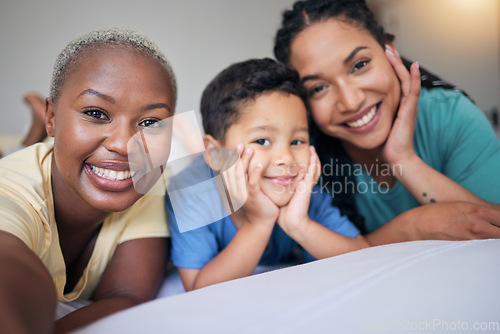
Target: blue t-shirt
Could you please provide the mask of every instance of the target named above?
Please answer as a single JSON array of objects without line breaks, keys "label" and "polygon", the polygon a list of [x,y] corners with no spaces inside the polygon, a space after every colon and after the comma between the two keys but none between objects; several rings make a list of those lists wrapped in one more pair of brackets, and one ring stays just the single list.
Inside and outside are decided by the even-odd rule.
[{"label": "blue t-shirt", "polygon": [[[418,105],[419,110],[414,138],[414,147],[417,155],[427,164],[456,182],[480,198],[493,203],[500,203],[500,143],[491,125],[481,110],[462,94],[455,91],[439,88],[428,89],[422,88]],[[390,190],[379,187],[368,173],[357,166],[356,179],[359,188],[355,198],[358,212],[365,217],[365,226],[368,232],[374,231],[401,213],[421,205],[398,181]]]},{"label": "blue t-shirt", "polygon": [[[211,224],[198,224],[194,222],[191,226],[202,226],[195,228],[185,228],[182,223],[178,224],[168,191],[165,200],[170,224],[172,245],[171,252],[171,258],[175,267],[201,269],[229,244],[229,243],[238,231],[229,215]],[[331,195],[320,193],[319,189],[315,187],[312,193],[309,210],[309,217],[313,220],[340,234],[351,237],[356,237],[360,233],[355,226],[345,216],[341,216],[339,210],[331,205]],[[268,245],[258,265],[273,265],[287,262],[299,245],[292,239],[276,224],[273,229]],[[188,177],[191,181],[193,175],[208,168],[202,159],[197,159],[180,175],[180,179]],[[182,197],[184,201],[191,201],[195,203],[186,203],[187,206],[193,208],[193,204],[205,207],[214,205],[214,194],[208,192],[204,194],[209,204],[200,203],[202,196],[196,196]],[[311,261],[315,259],[304,250],[302,250],[306,261]],[[196,213],[188,218],[204,220],[200,214]],[[175,176],[171,179],[175,183]],[[183,188],[178,186],[177,190]]]}]

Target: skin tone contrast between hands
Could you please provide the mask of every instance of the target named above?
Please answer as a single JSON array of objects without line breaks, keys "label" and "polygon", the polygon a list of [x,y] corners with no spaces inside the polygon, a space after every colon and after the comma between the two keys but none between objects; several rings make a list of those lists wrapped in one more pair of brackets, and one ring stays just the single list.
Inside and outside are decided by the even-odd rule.
[{"label": "skin tone contrast between hands", "polygon": [[[470,208],[460,209],[461,203],[451,203],[461,201],[481,205],[473,211],[482,212],[471,220],[464,219],[464,224],[460,229],[449,228],[456,225],[457,216],[427,215],[425,211],[439,213],[439,208],[415,208],[404,216],[398,217],[367,237],[373,244],[420,239],[431,239],[438,235],[446,239],[468,239],[472,237],[500,237],[500,216],[499,205],[486,202],[425,163],[416,154],[413,147],[413,138],[418,110],[417,104],[420,92],[420,83],[418,63],[413,63],[410,74],[404,66],[393,44],[387,41],[385,51],[369,32],[344,21],[329,19],[311,25],[298,34],[291,44],[290,65],[299,72],[302,81],[308,92],[308,101],[314,121],[324,133],[340,139],[346,151],[355,163],[366,165],[387,164],[400,167],[392,169],[392,175],[371,175],[378,182],[386,182],[391,188],[397,180],[422,204],[428,204],[431,197],[446,211],[456,211],[462,215],[471,215]],[[428,216],[428,221],[415,220],[409,223],[407,218],[417,217]],[[400,228],[402,217],[406,226]],[[442,218],[448,222],[443,225]],[[424,225],[429,231],[422,230]],[[453,204],[459,206],[452,209]]]},{"label": "skin tone contrast between hands", "polygon": [[223,142],[215,140],[211,135],[204,136],[207,149],[220,147],[238,149],[247,180],[248,198],[243,207],[230,216],[238,230],[235,236],[225,248],[201,270],[195,269],[178,268],[186,291],[229,280],[252,275],[268,243],[273,228],[276,223],[293,239],[317,259],[324,258],[369,246],[363,237],[350,238],[338,234],[309,218],[308,211],[312,188],[316,183],[320,174],[319,160],[313,148],[309,143],[307,116],[305,106],[299,97],[280,92],[273,92],[264,94],[245,104],[236,123],[229,128]]}]

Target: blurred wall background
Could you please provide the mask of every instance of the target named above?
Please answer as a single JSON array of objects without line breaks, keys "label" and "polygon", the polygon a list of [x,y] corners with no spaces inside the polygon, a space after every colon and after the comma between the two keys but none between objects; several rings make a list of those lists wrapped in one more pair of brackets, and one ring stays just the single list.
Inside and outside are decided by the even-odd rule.
[{"label": "blurred wall background", "polygon": [[[281,20],[281,12],[293,4],[294,0],[93,0],[80,1],[70,0],[0,0],[0,95],[2,103],[0,110],[0,134],[24,134],[31,119],[28,109],[22,102],[22,96],[29,91],[36,91],[45,96],[49,93],[49,83],[53,64],[58,53],[73,38],[92,29],[109,26],[127,26],[143,32],[158,44],[173,64],[179,84],[178,111],[198,110],[200,95],[205,85],[223,68],[231,63],[253,57],[272,57],[273,38]],[[500,0],[368,0],[387,31],[396,34],[396,45],[400,52],[467,91],[481,108],[488,111],[500,105],[500,22]]]},{"label": "blurred wall background", "polygon": [[27,130],[30,119],[29,111],[22,101],[22,96],[28,91],[34,90],[46,96],[49,92],[49,83],[56,56],[69,41],[81,34],[93,29],[112,26],[126,26],[140,31],[156,42],[172,64],[177,76],[179,88],[177,111],[198,110],[201,93],[206,84],[221,70],[231,63],[253,57],[271,57],[274,35],[279,25],[282,9],[292,6],[293,0],[141,0],[88,0],[84,1],[68,0],[0,0],[0,93],[2,104],[0,111],[0,133],[21,134]]}]

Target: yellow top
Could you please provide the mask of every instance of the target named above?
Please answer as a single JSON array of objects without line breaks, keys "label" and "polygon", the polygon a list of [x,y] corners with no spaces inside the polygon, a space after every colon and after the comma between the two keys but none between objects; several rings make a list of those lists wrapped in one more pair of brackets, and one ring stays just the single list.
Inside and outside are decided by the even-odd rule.
[{"label": "yellow top", "polygon": [[104,221],[88,264],[73,291],[64,295],[64,288],[66,281],[66,268],[59,242],[55,218],[51,180],[52,143],[39,143],[0,159],[0,229],[12,233],[18,237],[39,256],[51,274],[55,283],[59,301],[71,301],[79,298],[90,299],[94,292],[106,267],[118,245],[123,242],[134,239],[152,237],[166,237],[169,233],[164,204],[162,196],[144,196],[128,209],[120,212],[110,214]]}]

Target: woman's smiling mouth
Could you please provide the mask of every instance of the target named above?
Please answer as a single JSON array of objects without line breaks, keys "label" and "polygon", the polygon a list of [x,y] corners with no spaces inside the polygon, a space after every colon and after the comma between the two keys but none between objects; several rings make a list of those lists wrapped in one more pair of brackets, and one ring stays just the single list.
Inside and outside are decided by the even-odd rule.
[{"label": "woman's smiling mouth", "polygon": [[92,171],[100,177],[108,180],[115,181],[120,181],[131,178],[136,173],[129,170],[123,171],[117,171],[110,169],[101,168],[91,165],[90,166],[92,170]]},{"label": "woman's smiling mouth", "polygon": [[84,169],[86,173],[92,182],[96,186],[103,191],[118,192],[125,191],[134,186],[132,179],[135,173],[135,172],[128,170],[118,170],[99,167],[90,164],[86,164]]},{"label": "woman's smiling mouth", "polygon": [[356,129],[364,126],[371,122],[375,116],[377,112],[378,105],[374,105],[370,110],[370,111],[363,116],[354,121],[349,122],[345,122],[345,123],[348,127]]}]

